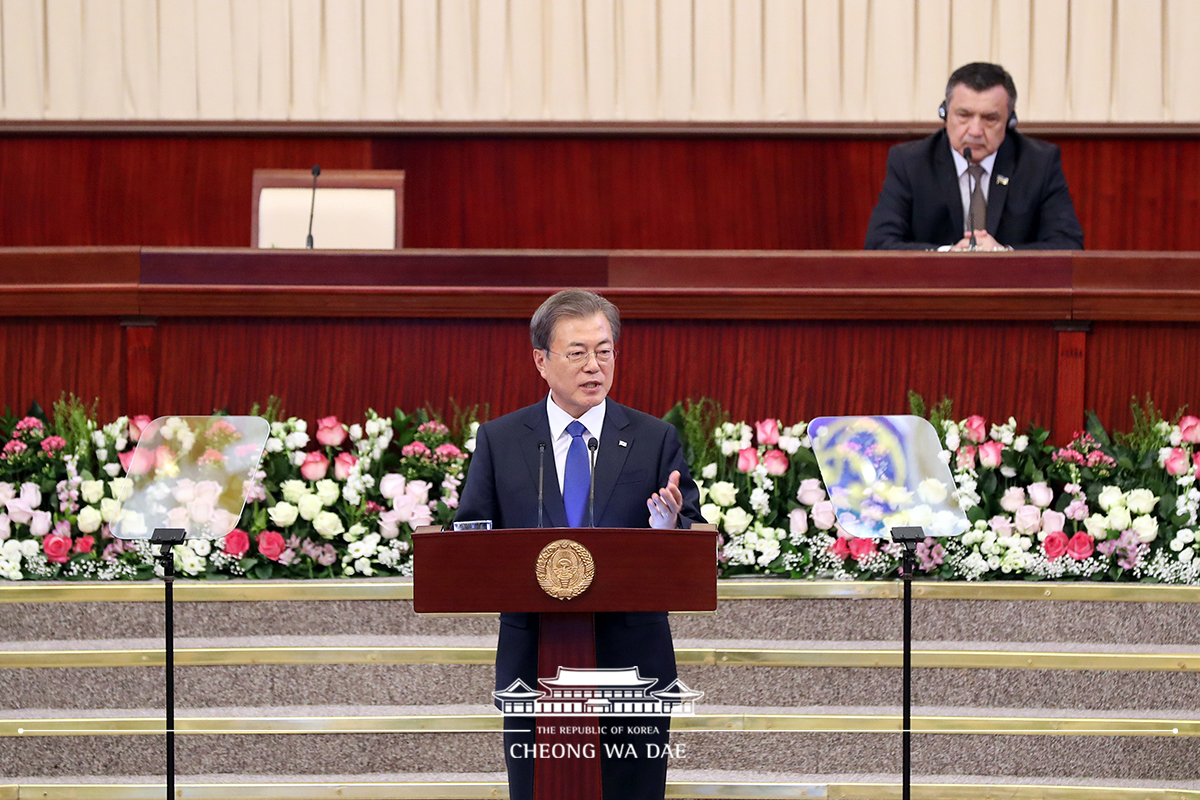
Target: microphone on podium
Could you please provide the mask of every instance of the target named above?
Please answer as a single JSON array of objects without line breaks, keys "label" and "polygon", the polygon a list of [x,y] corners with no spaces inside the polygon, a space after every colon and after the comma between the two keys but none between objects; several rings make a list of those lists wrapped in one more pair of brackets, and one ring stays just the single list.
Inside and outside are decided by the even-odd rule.
[{"label": "microphone on podium", "polygon": [[319,165],[313,165],[312,169],[313,181],[312,199],[310,209],[310,218],[306,240],[306,249],[313,249],[314,243],[312,231],[315,208],[315,196],[317,188],[317,179],[320,174],[321,170]]},{"label": "microphone on podium", "polygon": [[589,440],[587,445],[590,452],[589,464],[590,468],[589,495],[589,515],[591,523],[591,527],[595,527],[595,519],[594,506],[595,492],[594,481],[596,454],[598,446],[598,440],[594,437]]}]

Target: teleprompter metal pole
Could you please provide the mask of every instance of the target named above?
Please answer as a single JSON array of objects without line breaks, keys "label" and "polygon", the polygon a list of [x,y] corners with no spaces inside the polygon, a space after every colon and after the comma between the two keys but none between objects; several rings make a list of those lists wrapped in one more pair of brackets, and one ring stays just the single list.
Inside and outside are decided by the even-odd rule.
[{"label": "teleprompter metal pole", "polygon": [[901,543],[904,547],[901,559],[903,606],[902,715],[902,800],[911,800],[911,665],[912,643],[912,578],[915,567],[915,553],[917,545],[925,539],[925,533],[921,527],[899,527],[891,529],[891,540]]},{"label": "teleprompter metal pole", "polygon": [[173,800],[175,793],[175,728],[173,628],[173,583],[175,575],[174,568],[173,546],[184,542],[187,532],[183,529],[156,529],[151,536],[151,543],[161,545],[157,558],[162,567],[165,592],[165,669],[166,693],[166,800]]}]

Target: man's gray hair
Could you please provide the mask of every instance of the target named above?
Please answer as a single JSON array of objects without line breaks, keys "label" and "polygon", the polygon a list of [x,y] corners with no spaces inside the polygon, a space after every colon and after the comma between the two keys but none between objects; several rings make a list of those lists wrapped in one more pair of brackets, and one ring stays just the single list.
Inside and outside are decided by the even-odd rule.
[{"label": "man's gray hair", "polygon": [[1017,98],[1017,92],[1014,81],[1010,74],[1000,65],[986,62],[974,62],[960,67],[953,72],[948,81],[945,94],[946,105],[948,109],[953,89],[960,84],[976,92],[983,92],[996,86],[1004,87],[1008,97],[1008,109],[1010,113],[1014,111]]},{"label": "man's gray hair", "polygon": [[531,318],[530,331],[533,348],[548,352],[556,323],[564,319],[579,319],[592,317],[597,313],[603,313],[608,321],[614,345],[619,337],[621,324],[619,311],[612,303],[600,295],[584,289],[568,289],[556,293],[543,302]]}]

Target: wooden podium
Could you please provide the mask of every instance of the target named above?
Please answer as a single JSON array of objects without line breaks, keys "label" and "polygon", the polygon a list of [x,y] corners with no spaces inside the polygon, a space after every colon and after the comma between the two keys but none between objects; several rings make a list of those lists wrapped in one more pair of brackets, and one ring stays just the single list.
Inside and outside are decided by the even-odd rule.
[{"label": "wooden podium", "polygon": [[[713,525],[683,530],[571,528],[427,532],[414,535],[414,610],[418,613],[536,612],[540,614],[538,678],[556,676],[559,667],[596,668],[593,616],[595,612],[712,611],[717,607],[716,533]],[[540,758],[535,765],[535,797],[601,800],[598,734],[563,734],[557,725],[552,732],[537,731],[537,744],[575,749],[590,743],[594,758]],[[573,598],[558,599],[549,592],[577,591],[564,563],[561,586],[556,584],[551,554],[563,550],[547,546],[566,539],[585,549],[593,569],[590,584]],[[597,718],[573,717],[574,727],[596,730]],[[560,560],[576,562],[575,555]]]}]

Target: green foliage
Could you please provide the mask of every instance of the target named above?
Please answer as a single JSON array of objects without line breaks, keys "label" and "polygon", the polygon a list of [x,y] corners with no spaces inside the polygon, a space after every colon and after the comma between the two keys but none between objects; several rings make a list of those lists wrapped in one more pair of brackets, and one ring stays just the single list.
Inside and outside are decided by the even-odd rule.
[{"label": "green foliage", "polygon": [[99,400],[95,400],[89,409],[82,401],[73,394],[64,393],[53,405],[54,421],[51,430],[66,441],[65,451],[69,453],[82,454],[91,444],[91,432],[96,429],[97,412]]},{"label": "green foliage", "polygon": [[910,389],[907,395],[911,415],[927,418],[938,432],[939,437],[943,436],[943,423],[948,420],[953,420],[953,403],[949,397],[944,397],[930,409],[923,396]]},{"label": "green foliage", "polygon": [[686,402],[677,404],[663,419],[679,428],[685,458],[688,463],[698,468],[718,460],[721,454],[713,436],[713,431],[722,424],[729,421],[729,415],[717,402],[709,398],[702,398],[695,400],[689,398]]},{"label": "green foliage", "polygon": [[249,412],[249,416],[261,416],[269,422],[267,423],[272,423],[283,420],[287,418],[282,406],[282,401],[277,395],[270,395],[265,408],[261,408],[257,402],[253,404]]}]

